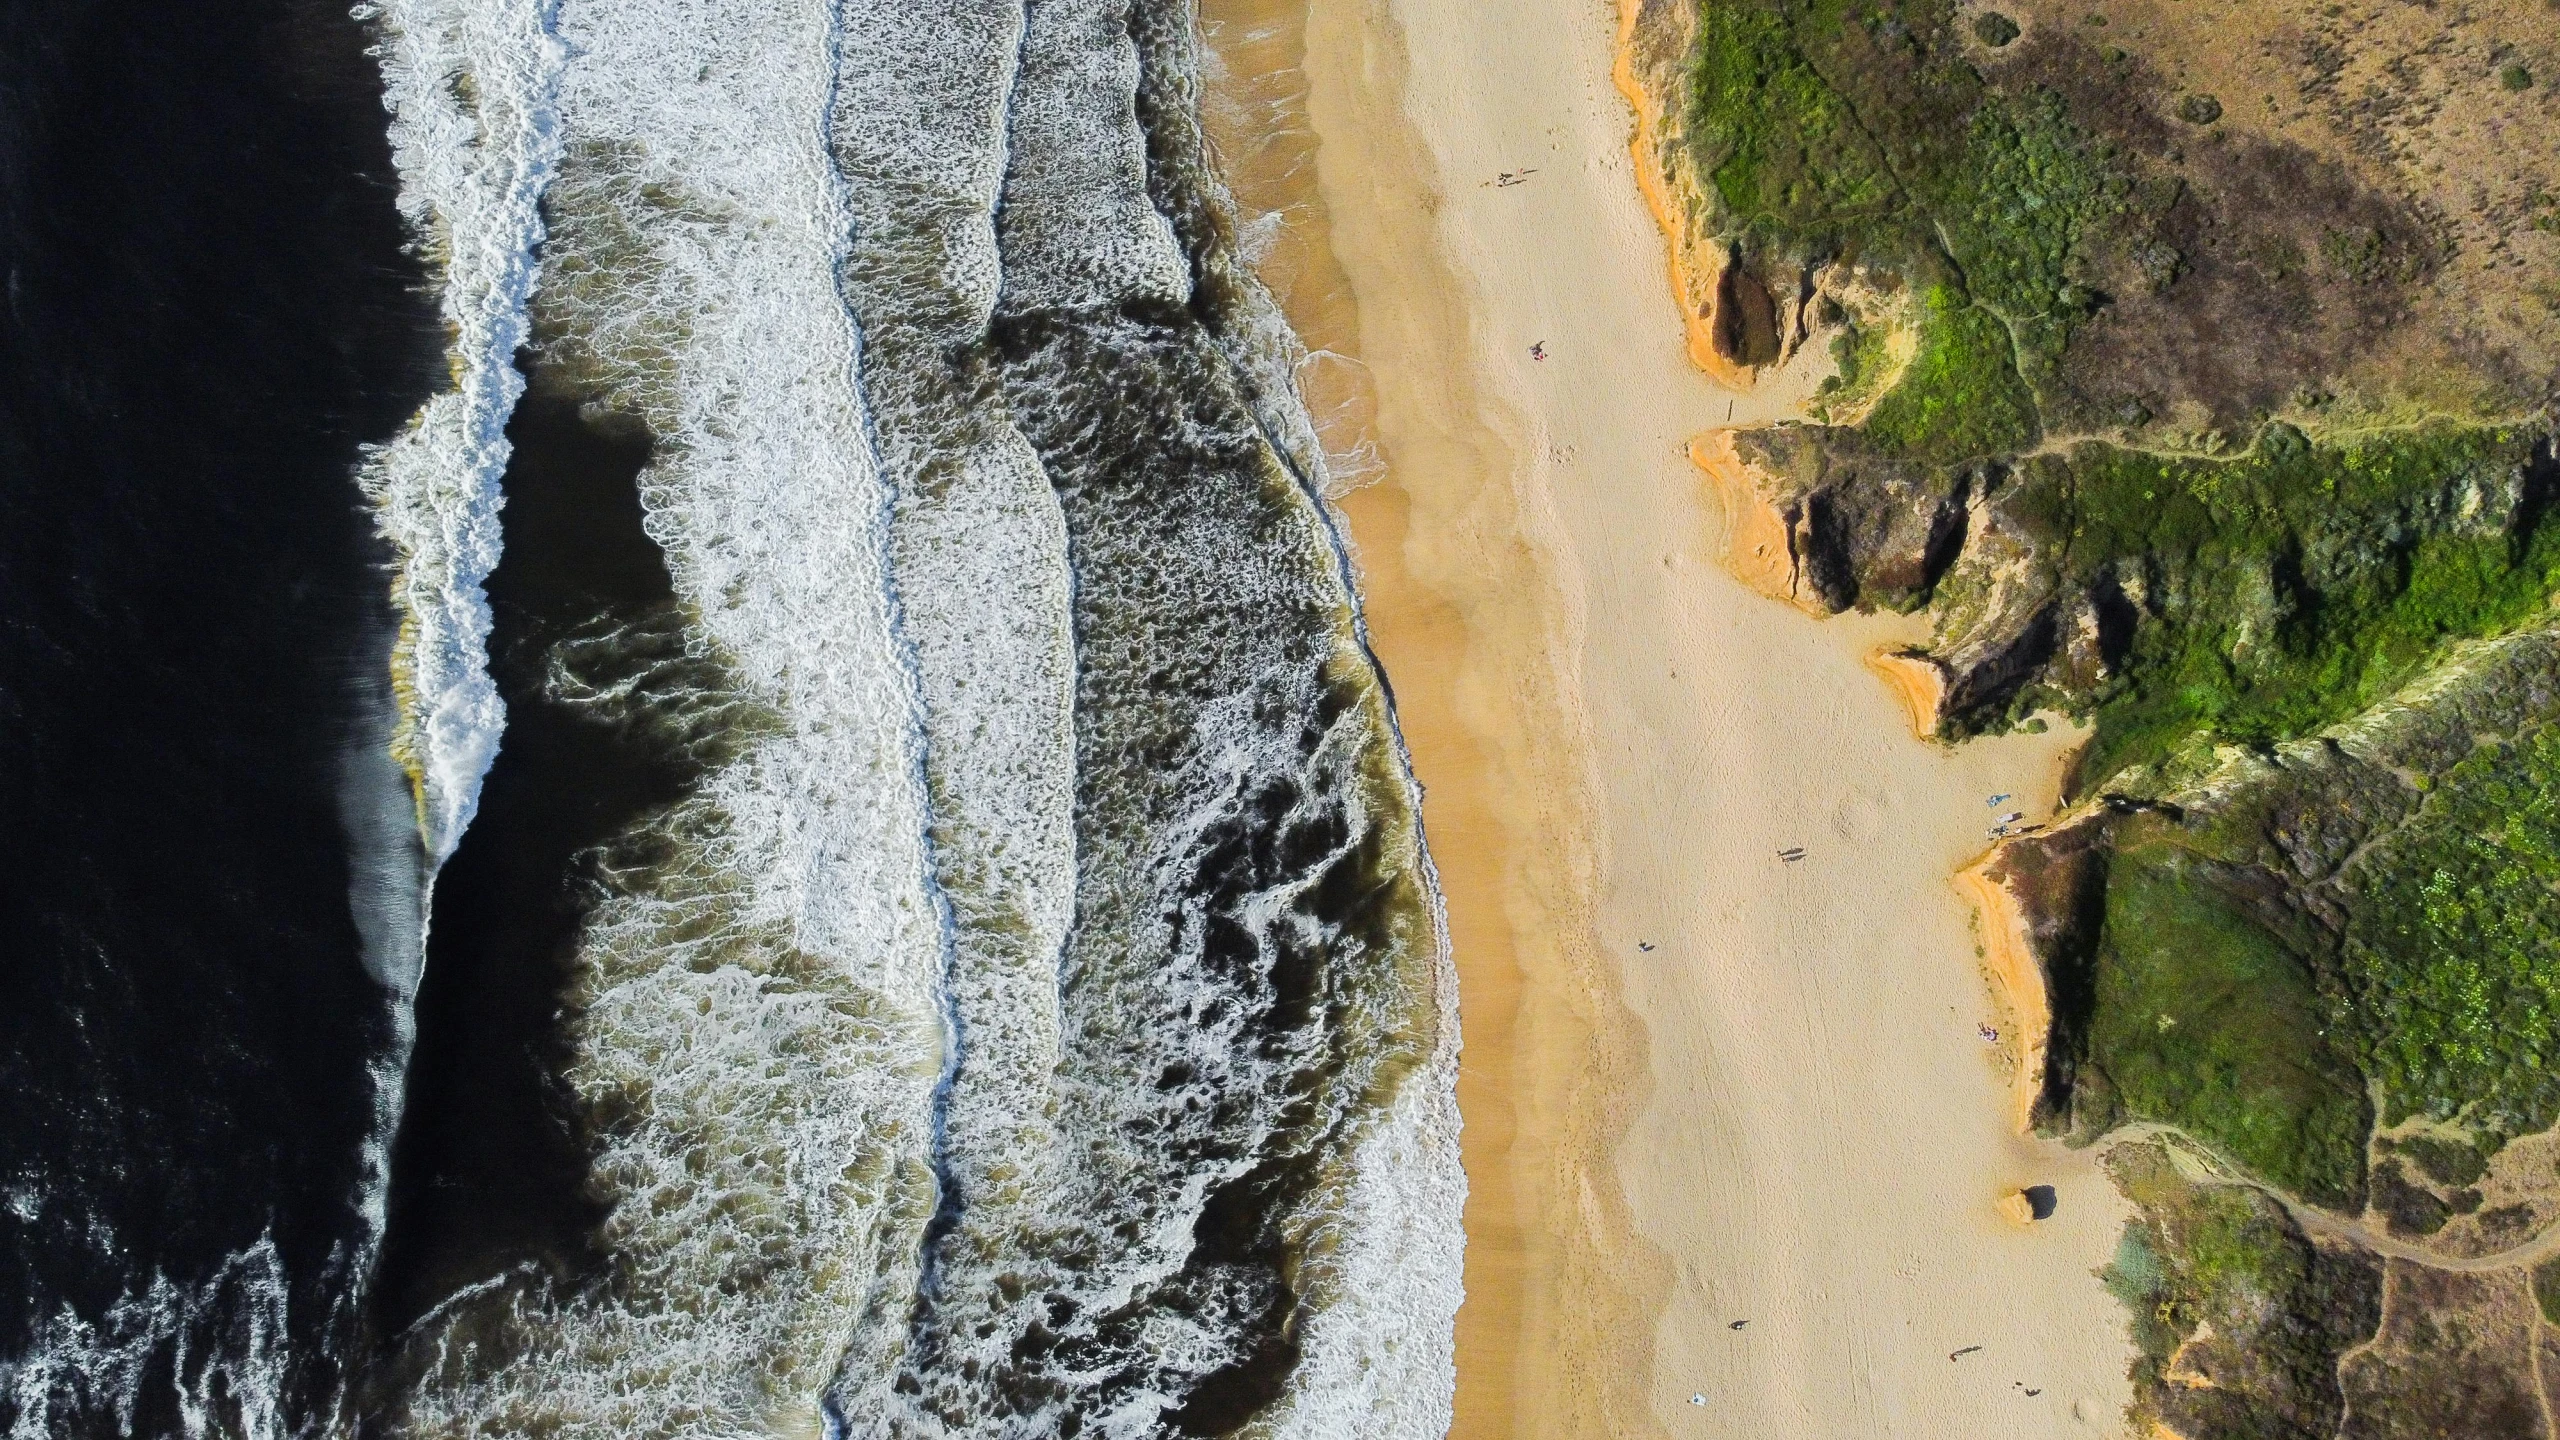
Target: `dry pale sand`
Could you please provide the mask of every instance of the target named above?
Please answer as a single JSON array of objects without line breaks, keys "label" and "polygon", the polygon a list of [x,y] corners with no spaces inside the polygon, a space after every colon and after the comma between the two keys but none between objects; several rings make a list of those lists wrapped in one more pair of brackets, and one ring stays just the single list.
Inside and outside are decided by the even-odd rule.
[{"label": "dry pale sand", "polygon": [[[1627,153],[1632,115],[1609,81],[1616,16],[1599,0],[1205,0],[1204,28],[1230,68],[1224,141],[1242,208],[1284,217],[1275,288],[1316,346],[1366,364],[1338,380],[1334,446],[1377,445],[1385,476],[1345,499],[1369,619],[1422,780],[1463,983],[1470,1256],[1459,1333],[1458,1434],[1992,1437],[2114,1433],[2126,1394],[2124,1316],[2096,1279],[2128,1212],[2088,1159],[2017,1133],[2011,1034],[1988,1046],[1976,1026],[2003,1022],[1956,876],[2000,813],[2050,811],[2067,736],[2011,737],[1950,750],[1923,742],[1867,657],[1917,637],[1898,619],[1815,620],[1727,575],[1728,517],[1686,452],[1702,429],[1774,419],[1775,399],[1720,390],[1688,362],[1661,236],[1646,214]],[[1999,1201],[2034,1181],[2059,1188],[2059,1214],[2028,1230],[2001,1217]]]}]

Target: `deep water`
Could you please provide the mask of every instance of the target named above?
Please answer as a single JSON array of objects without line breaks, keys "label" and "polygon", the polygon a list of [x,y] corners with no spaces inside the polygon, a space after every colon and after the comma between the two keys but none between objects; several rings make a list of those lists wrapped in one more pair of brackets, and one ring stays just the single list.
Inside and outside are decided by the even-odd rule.
[{"label": "deep water", "polygon": [[[392,434],[441,377],[441,339],[421,268],[404,248],[375,70],[357,23],[325,3],[15,0],[0,18],[0,826],[0,1431],[22,1435],[173,1434],[187,1406],[222,1428],[280,1434],[331,1406],[368,1252],[381,1062],[397,1047],[398,955],[366,955],[355,906],[415,907],[419,861],[412,830],[376,812],[401,789],[382,742],[390,706],[388,558],[353,479],[361,445]],[[369,912],[370,932],[398,939],[414,922]]]},{"label": "deep water", "polygon": [[570,1058],[564,1023],[572,946],[593,894],[597,850],[646,813],[676,801],[699,767],[645,729],[611,723],[553,693],[549,675],[565,644],[646,627],[674,601],[662,555],[644,531],[636,483],[650,446],[637,426],[583,418],[576,400],[538,390],[521,402],[508,428],[514,449],[505,478],[507,551],[489,581],[492,668],[509,711],[504,743],[482,787],[479,816],[437,878],[435,916],[417,1008],[418,1038],[398,1145],[378,1300],[385,1330],[403,1329],[443,1296],[528,1262],[572,1282],[594,1262],[591,1234],[603,1212],[584,1191],[586,1160],[571,1099],[560,1077]]}]

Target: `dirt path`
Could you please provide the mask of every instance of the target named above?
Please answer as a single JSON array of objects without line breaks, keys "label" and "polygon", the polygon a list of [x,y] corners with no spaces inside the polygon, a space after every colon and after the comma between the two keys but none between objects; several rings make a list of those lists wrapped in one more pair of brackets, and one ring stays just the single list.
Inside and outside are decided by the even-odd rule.
[{"label": "dirt path", "polygon": [[2208,1168],[2213,1183],[2254,1189],[2280,1203],[2306,1234],[2347,1241],[2379,1255],[2450,1273],[2478,1274],[2534,1266],[2560,1253],[2560,1222],[2554,1222],[2529,1240],[2501,1251],[2475,1257],[2448,1256],[2377,1231],[2364,1223],[2314,1206],[2272,1184],[2247,1176],[2197,1138],[2175,1126],[2157,1122],[2135,1122],[2109,1132],[2096,1143],[2099,1155],[2120,1146],[2152,1139],[2168,1139]]}]

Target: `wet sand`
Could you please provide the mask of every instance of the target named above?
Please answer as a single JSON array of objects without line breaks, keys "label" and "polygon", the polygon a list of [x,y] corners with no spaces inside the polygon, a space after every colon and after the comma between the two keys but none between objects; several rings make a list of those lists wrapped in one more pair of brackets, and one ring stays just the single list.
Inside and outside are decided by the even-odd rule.
[{"label": "wet sand", "polygon": [[[1923,741],[1868,657],[1920,638],[1901,618],[1816,619],[1728,575],[1729,518],[1689,447],[1709,427],[1777,419],[1780,397],[1722,390],[1691,364],[1666,252],[1629,164],[1633,116],[1610,80],[1618,17],[1604,5],[1535,0],[1212,0],[1203,14],[1219,52],[1302,66],[1304,86],[1258,82],[1260,123],[1308,132],[1285,145],[1233,142],[1240,206],[1320,230],[1337,279],[1276,285],[1303,335],[1366,365],[1362,413],[1327,430],[1336,449],[1375,445],[1383,476],[1343,497],[1369,620],[1420,775],[1461,973],[1469,1240],[1455,1432],[1466,1436],[2036,1436],[2113,1433],[2126,1394],[2124,1317],[2096,1280],[2127,1212],[2088,1159],[2017,1133],[2008,1023],[1955,879],[2000,813],[2050,811],[2070,736],[2016,736],[1952,750]],[[2039,1181],[2058,1187],[2056,1216],[2025,1230],[2001,1217],[2000,1200]]]}]

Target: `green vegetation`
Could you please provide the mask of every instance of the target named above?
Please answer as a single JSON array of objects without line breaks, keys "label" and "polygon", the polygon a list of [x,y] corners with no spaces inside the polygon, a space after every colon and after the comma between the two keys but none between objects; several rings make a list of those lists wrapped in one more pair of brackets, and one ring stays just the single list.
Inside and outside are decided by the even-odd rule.
[{"label": "green vegetation", "polygon": [[2130,1148],[2112,1162],[2118,1179],[2152,1219],[2128,1223],[2112,1262],[2100,1272],[2107,1289],[2135,1312],[2137,1346],[2156,1361],[2166,1361],[2186,1335],[2219,1312],[2247,1308],[2301,1284],[2306,1257],[2291,1226],[2254,1192],[2240,1186],[2201,1187],[2181,1179],[2164,1150],[2154,1144]]},{"label": "green vegetation", "polygon": [[2129,640],[2110,677],[2085,694],[2032,685],[2013,702],[2013,714],[2052,704],[2094,718],[2098,730],[2082,763],[2083,788],[2202,740],[2261,745],[2304,735],[2366,707],[2405,681],[2452,640],[2502,631],[2539,610],[2560,582],[2560,527],[2541,523],[2519,536],[2502,524],[2535,437],[2524,431],[2446,427],[2315,447],[2288,426],[2269,426],[2250,452],[2231,460],[2155,455],[2097,443],[2028,464],[2010,510],[2058,555],[2064,579],[2094,591],[2143,590]]},{"label": "green vegetation", "polygon": [[[1858,254],[1911,273],[1923,287],[1918,361],[1869,430],[1888,450],[1919,459],[1964,459],[2032,446],[2041,432],[2031,391],[2053,369],[2074,328],[2096,313],[2098,293],[2070,276],[2086,235],[2126,209],[2133,186],[2067,116],[2060,96],[2038,89],[2011,98],[1993,93],[1947,42],[1954,11],[1944,0],[1769,0],[1763,4],[1702,6],[1690,130],[1701,164],[1732,227],[1751,242],[1810,257]],[[2015,24],[1988,14],[1976,23],[1987,44],[2002,24],[2014,40]]]},{"label": "green vegetation", "polygon": [[[2161,1145],[2128,1146],[2109,1158],[2109,1168],[2142,1215],[2129,1225],[2101,1279],[2131,1313],[2139,1356],[2133,1368],[2136,1418],[2167,1422],[2176,1433],[2204,1436],[2307,1436],[2333,1433],[2344,1409],[2336,1374],[2340,1353],[2372,1333],[2379,1312],[2379,1271],[2318,1252],[2275,1204],[2249,1187],[2193,1184],[2181,1176]],[[2188,1343],[2196,1347],[2184,1361],[2215,1377],[2209,1386],[2179,1385],[2163,1379],[2170,1358]]]},{"label": "green vegetation", "polygon": [[[2299,901],[2299,878],[2266,864],[2262,827],[2300,826],[2331,803],[2304,793],[2273,809],[2246,807],[2214,825],[2139,818],[2124,823],[2107,873],[2104,917],[2093,948],[2081,1119],[2103,1126],[2121,1115],[2164,1121],[2196,1135],[2263,1178],[2320,1204],[2349,1203],[2358,1188],[2370,1082],[2390,1125],[2418,1113],[2471,1126],[2472,1136],[2423,1133],[2391,1139],[2369,1178],[2372,1202],[2399,1234],[2427,1235],[2482,1203],[2474,1186],[2506,1136],[2543,1129],[2560,1119],[2560,722],[2484,741],[2434,773],[2410,773],[2415,812],[2363,845],[2319,906]],[[2404,1161],[2453,1197],[2451,1203],[2404,1171]]]},{"label": "green vegetation", "polygon": [[2185,852],[2163,845],[2119,853],[2109,878],[2105,935],[2098,959],[2089,1058],[2125,1113],[2178,1126],[2277,1185],[2324,1204],[2347,1203],[2360,1192],[2368,1112],[2360,1078],[2324,1037],[2328,1015],[2306,962],[2197,872]]},{"label": "green vegetation", "polygon": [[2393,1113],[2425,1112],[2448,1117],[2467,1106],[2516,1131],[2542,1128],[2560,1112],[2560,892],[2560,727],[2545,725],[2507,743],[2487,743],[2436,778],[2419,813],[2351,874],[2354,899],[2342,953],[2367,1060]]},{"label": "green vegetation", "polygon": [[1739,225],[1803,236],[1849,227],[1893,212],[1900,204],[1899,188],[1848,98],[1837,91],[1796,42],[1799,24],[1847,28],[1849,6],[1837,0],[1809,5],[1721,5],[1701,7],[1695,83],[1701,106],[1691,122],[1718,197]]},{"label": "green vegetation", "polygon": [[2408,1156],[2432,1181],[2447,1186],[2469,1186],[2486,1174],[2487,1160],[2477,1145],[2428,1133],[2403,1137],[2394,1143],[2395,1149]]},{"label": "green vegetation", "polygon": [[1818,400],[1812,411],[1816,419],[1828,419],[1836,407],[1853,406],[1866,399],[1884,378],[1890,366],[1886,332],[1875,326],[1845,325],[1831,343],[1834,373],[1823,380],[1817,391]]},{"label": "green vegetation", "polygon": [[2016,40],[2021,32],[2015,21],[2008,16],[1996,11],[1985,11],[1976,17],[1972,27],[1973,34],[1982,44],[1996,49],[2004,47]]},{"label": "green vegetation", "polygon": [[2011,362],[2011,335],[1998,319],[1967,300],[1954,286],[1932,286],[1922,298],[1918,351],[1899,382],[1878,401],[1863,427],[1869,440],[1886,455],[1943,463],[2011,452],[2034,443],[2038,432],[2034,405]]},{"label": "green vegetation", "polygon": [[2058,363],[2074,329],[2094,316],[2100,303],[2097,291],[2071,278],[2089,232],[2125,211],[2133,191],[2128,177],[2104,164],[2089,138],[2069,121],[2059,95],[2033,89],[2011,101],[1981,104],[1973,113],[1963,160],[1930,205],[1933,221],[1974,298],[2015,329],[2018,363],[2030,382],[2041,386]]},{"label": "green vegetation", "polygon": [[2521,92],[2531,88],[2534,80],[2530,71],[2523,63],[2509,63],[2500,69],[2498,77],[2502,88],[2509,92]]}]

